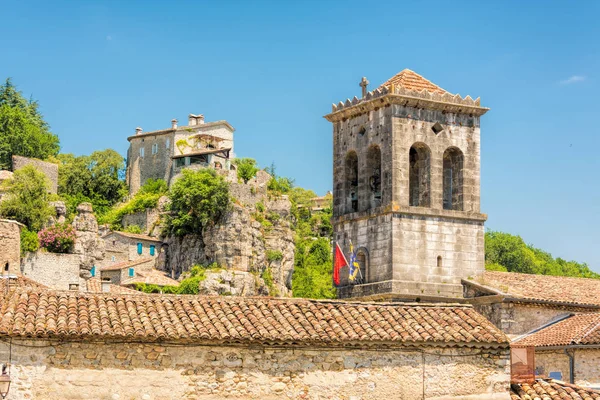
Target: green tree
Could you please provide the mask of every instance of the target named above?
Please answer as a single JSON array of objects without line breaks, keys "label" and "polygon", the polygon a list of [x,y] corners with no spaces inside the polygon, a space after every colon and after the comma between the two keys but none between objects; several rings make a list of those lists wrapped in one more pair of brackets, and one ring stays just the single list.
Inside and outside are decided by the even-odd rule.
[{"label": "green tree", "polygon": [[12,161],[12,155],[18,155],[42,159],[58,154],[60,148],[58,136],[50,132],[49,126],[44,120],[40,112],[38,103],[33,100],[26,100],[20,91],[18,91],[9,78],[0,87],[0,169],[7,169],[11,167]]},{"label": "green tree", "polygon": [[125,161],[121,155],[112,149],[108,149],[100,151],[95,151],[89,156],[75,156],[71,154],[60,154],[51,160],[59,164],[58,193],[66,200],[69,211],[73,212],[77,205],[83,202],[92,202],[95,212],[99,215],[105,214],[111,206],[122,200],[127,195],[127,188],[124,181]]},{"label": "green tree", "polygon": [[567,261],[560,258],[554,259],[551,254],[524,242],[521,237],[502,232],[492,231],[488,231],[485,235],[485,261],[487,270],[496,271],[503,271],[560,276],[564,276],[594,278],[600,278],[600,275],[590,270],[587,264],[573,261]]},{"label": "green tree", "polygon": [[233,161],[237,168],[237,176],[241,179],[246,183],[255,176],[259,169],[255,160],[251,158],[238,158]]},{"label": "green tree", "polygon": [[13,179],[5,183],[7,192],[7,196],[0,204],[0,213],[3,217],[16,220],[26,225],[29,230],[38,232],[55,212],[48,204],[49,198],[48,190],[49,184],[47,178],[44,173],[38,171],[35,167],[28,165],[14,172]]},{"label": "green tree", "polygon": [[169,197],[171,201],[171,214],[167,219],[167,230],[178,237],[190,233],[200,233],[205,225],[218,222],[227,210],[230,202],[229,187],[226,181],[213,170],[205,169],[195,171],[184,169],[182,172],[183,176],[174,183],[169,193]]}]

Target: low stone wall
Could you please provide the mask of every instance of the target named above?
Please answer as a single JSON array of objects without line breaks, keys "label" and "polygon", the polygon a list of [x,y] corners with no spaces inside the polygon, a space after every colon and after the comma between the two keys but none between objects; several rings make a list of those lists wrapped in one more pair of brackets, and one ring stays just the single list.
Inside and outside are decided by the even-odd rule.
[{"label": "low stone wall", "polygon": [[[573,354],[574,360],[574,383],[581,386],[598,386],[600,383],[600,349],[573,349],[569,351]],[[551,372],[562,372],[562,381],[569,382],[571,378],[569,368],[569,358],[565,353],[563,349],[557,350],[550,350],[536,349],[535,354],[535,360],[536,370],[539,375],[544,375],[548,376]]]},{"label": "low stone wall", "polygon": [[0,268],[4,268],[5,264],[9,262],[9,272],[14,274],[19,271],[20,259],[20,230],[23,225],[13,220],[0,219]]},{"label": "low stone wall", "polygon": [[80,277],[81,255],[75,254],[59,254],[40,250],[34,253],[29,253],[21,260],[21,273],[25,276],[30,278],[48,287],[60,290],[69,290],[71,284],[78,284],[80,290],[85,290],[85,280]]},{"label": "low stone wall", "polygon": [[[465,398],[508,399],[508,351],[484,349],[444,349],[436,348],[384,350],[349,350],[292,348],[236,347],[163,344],[50,342],[39,340],[13,340],[11,375],[13,382],[9,396],[13,400],[28,399],[185,399],[190,400],[232,398],[237,399],[365,399],[452,399]],[[7,341],[0,342],[0,358],[8,361],[9,351]]]},{"label": "low stone wall", "polygon": [[134,225],[140,227],[142,232],[146,234],[150,233],[158,222],[159,218],[159,211],[156,207],[151,209],[149,209],[131,214],[125,215],[122,220],[122,224],[124,228]]}]

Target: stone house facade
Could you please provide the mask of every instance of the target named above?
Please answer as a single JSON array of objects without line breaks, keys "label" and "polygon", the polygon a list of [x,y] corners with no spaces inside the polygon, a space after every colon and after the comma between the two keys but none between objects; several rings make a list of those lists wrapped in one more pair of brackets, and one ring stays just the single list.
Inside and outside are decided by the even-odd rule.
[{"label": "stone house facade", "polygon": [[93,275],[97,275],[102,281],[107,280],[116,285],[120,285],[124,282],[130,280],[139,276],[142,271],[147,272],[152,271],[155,263],[155,257],[144,257],[131,261],[126,261],[101,267],[99,267],[97,272]]},{"label": "stone house facade", "polygon": [[112,231],[102,236],[105,244],[105,258],[97,264],[99,267],[106,267],[118,263],[132,261],[150,257],[157,258],[161,247],[162,241],[157,238],[145,235],[114,231]]},{"label": "stone house facade", "polygon": [[[141,398],[213,399],[217,398],[252,399],[302,398],[307,399],[340,398],[371,399],[461,399],[468,398],[509,399],[508,364],[508,341],[501,332],[470,307],[462,306],[354,303],[282,299],[191,296],[94,294],[27,290],[14,290],[2,297],[0,321],[0,358],[10,359],[11,399],[64,399]],[[65,312],[64,316],[53,312],[54,307]],[[33,317],[37,324],[25,323]]]},{"label": "stone house facade", "polygon": [[480,275],[484,269],[484,223],[486,216],[480,213],[480,117],[489,110],[481,106],[480,101],[453,95],[410,70],[404,70],[372,92],[367,91],[367,81],[363,77],[363,94],[361,99],[355,98],[332,106],[332,112],[324,117],[333,124],[333,153],[334,239],[346,253],[352,241],[363,275],[358,285],[344,280],[338,290],[339,297],[362,297],[385,294],[397,299],[462,298],[461,278]]},{"label": "stone house facade", "polygon": [[535,368],[537,376],[544,376],[566,381],[580,385],[600,388],[600,313],[590,313],[586,314],[572,314],[546,326],[536,330],[532,333],[518,338],[511,343],[512,348],[532,348],[535,355]]},{"label": "stone house facade", "polygon": [[39,251],[26,254],[21,261],[21,273],[25,276],[30,278],[50,288],[61,290],[85,290],[85,280],[80,276],[81,266],[81,255],[75,254],[61,254],[48,252],[40,249]]},{"label": "stone house facade", "polygon": [[172,120],[172,128],[155,131],[145,132],[140,128],[136,128],[136,134],[127,138],[130,143],[127,156],[127,172],[126,176],[130,195],[134,195],[148,179],[162,179],[170,185],[184,168],[202,168],[209,167],[219,169],[227,169],[231,168],[230,160],[233,156],[233,136],[234,128],[226,121],[205,122],[203,115],[189,114],[187,126],[177,126],[177,120]]},{"label": "stone house facade", "polygon": [[[20,271],[20,231],[24,226],[17,221],[5,219],[0,219],[0,266],[4,272],[12,274],[19,273]],[[8,270],[6,271],[6,266],[8,266]]]}]

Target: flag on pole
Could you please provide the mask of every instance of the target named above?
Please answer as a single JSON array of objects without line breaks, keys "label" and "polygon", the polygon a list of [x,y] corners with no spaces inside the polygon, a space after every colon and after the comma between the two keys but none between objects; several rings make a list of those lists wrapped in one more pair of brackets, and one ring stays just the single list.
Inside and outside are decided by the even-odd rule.
[{"label": "flag on pole", "polygon": [[354,251],[352,242],[350,240],[350,249],[351,257],[350,255],[349,274],[349,279],[352,283],[353,282],[355,281],[357,276],[360,272],[360,268],[359,264],[357,260],[356,254]]},{"label": "flag on pole", "polygon": [[334,260],[333,279],[335,284],[339,286],[340,282],[339,272],[341,268],[348,265],[348,263],[341,249],[337,243],[336,244],[335,255]]}]

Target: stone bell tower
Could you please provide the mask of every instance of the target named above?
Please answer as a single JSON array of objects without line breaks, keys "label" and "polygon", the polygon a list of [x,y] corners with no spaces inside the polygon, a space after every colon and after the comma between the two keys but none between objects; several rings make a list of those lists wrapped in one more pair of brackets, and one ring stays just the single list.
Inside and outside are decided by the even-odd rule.
[{"label": "stone bell tower", "polygon": [[484,223],[486,215],[480,213],[480,117],[489,110],[480,106],[480,100],[451,94],[411,70],[405,69],[372,91],[368,91],[366,77],[361,80],[362,98],[353,98],[332,106],[332,112],[324,117],[333,124],[334,171],[334,239],[346,253],[352,241],[362,272],[362,278],[350,283],[344,268],[338,295],[342,297],[433,300],[437,298],[462,297],[461,279],[478,275],[484,272]]}]

